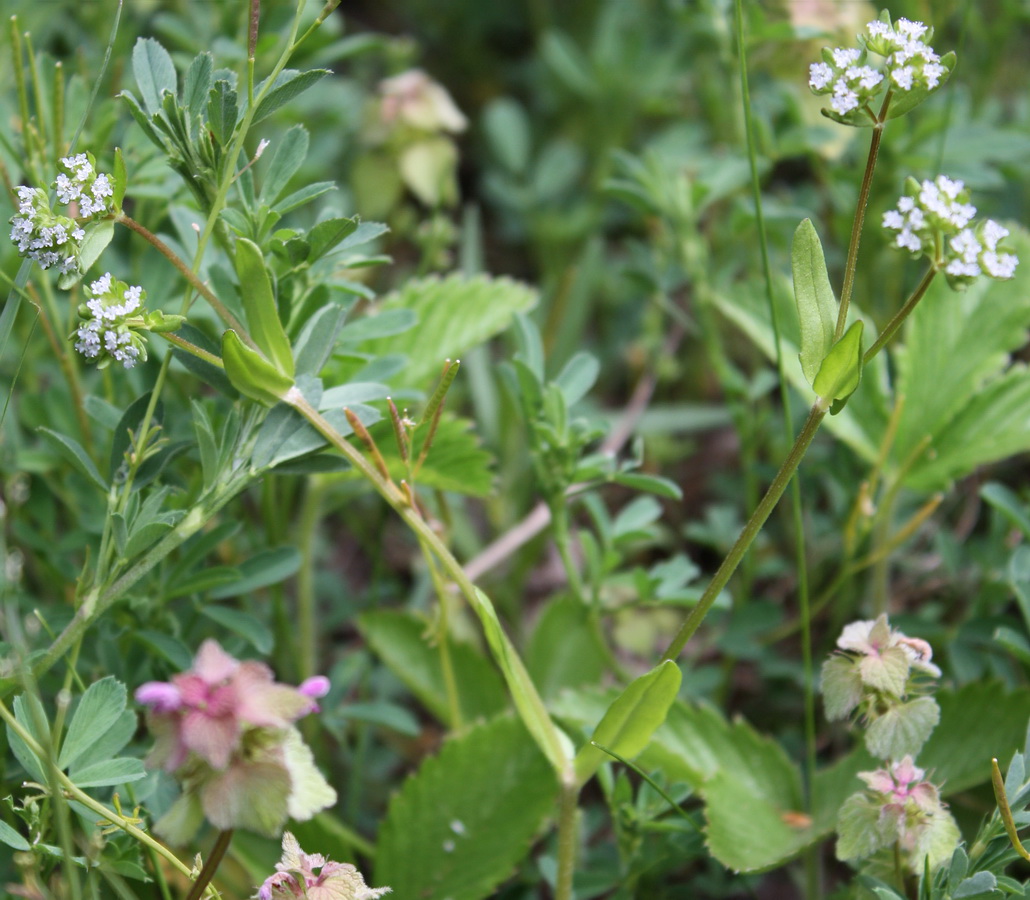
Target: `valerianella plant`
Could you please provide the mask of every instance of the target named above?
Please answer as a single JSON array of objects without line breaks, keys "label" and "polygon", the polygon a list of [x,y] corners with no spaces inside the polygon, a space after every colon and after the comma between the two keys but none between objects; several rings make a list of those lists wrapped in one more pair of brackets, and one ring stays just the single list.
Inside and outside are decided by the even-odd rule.
[{"label": "valerianella plant", "polygon": [[156,740],[146,764],[172,772],[182,785],[182,795],[155,828],[173,843],[186,843],[204,818],[223,831],[240,827],[276,837],[289,817],[302,822],[335,802],[336,794],[315,767],[312,755],[293,722],[319,708],[315,699],[325,695],[329,685],[323,676],[307,680],[299,688],[276,683],[270,668],[257,661],[237,661],[212,640],[204,641],[189,671],[173,676],[170,682],[148,682],[136,690],[136,700],[149,707],[148,725]]},{"label": "valerianella plant", "polygon": [[944,272],[950,285],[961,290],[982,274],[1000,280],[1012,279],[1019,259],[1013,254],[1005,251],[1001,244],[1009,234],[1008,229],[991,219],[975,221],[976,207],[969,203],[969,193],[963,182],[940,175],[936,179],[919,182],[911,178],[906,182],[907,194],[900,198],[896,208],[884,213],[883,224],[886,229],[898,232],[893,242],[896,247],[910,251],[915,256],[926,256],[934,267]]},{"label": "valerianella plant", "polygon": [[276,873],[267,878],[255,895],[260,900],[294,900],[301,897],[310,900],[372,900],[390,892],[390,887],[368,888],[361,873],[351,864],[330,861],[320,854],[307,854],[300,847],[295,837],[288,831],[283,834],[281,861],[276,864]]},{"label": "valerianella plant", "polygon": [[53,213],[45,190],[22,185],[18,187],[18,211],[9,221],[12,226],[11,239],[22,256],[36,261],[44,269],[55,267],[63,274],[77,272],[79,268],[80,243],[86,235],[80,224],[112,211],[113,191],[109,176],[96,172],[94,159],[91,154],[83,153],[59,160],[60,173],[51,187],[56,193],[57,201],[68,207],[68,215]]},{"label": "valerianella plant", "polygon": [[[883,118],[892,118],[904,114],[942,86],[950,75],[956,61],[953,52],[940,57],[929,44],[934,31],[922,23],[900,18],[894,24],[885,10],[878,19],[868,23],[865,34],[858,35],[858,47],[823,48],[822,61],[810,65],[809,86],[817,95],[830,95],[830,108],[822,110],[825,115],[843,124],[858,126],[874,125]],[[890,99],[882,116],[873,108],[880,95]]]}]

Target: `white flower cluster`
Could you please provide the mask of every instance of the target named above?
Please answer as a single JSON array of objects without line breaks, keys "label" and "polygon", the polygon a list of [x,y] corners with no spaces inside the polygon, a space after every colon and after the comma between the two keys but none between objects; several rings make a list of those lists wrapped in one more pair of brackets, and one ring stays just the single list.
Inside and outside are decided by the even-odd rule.
[{"label": "white flower cluster", "polygon": [[[902,18],[892,25],[885,21],[875,20],[867,24],[868,36],[859,36],[865,49],[847,48],[824,49],[822,62],[810,64],[809,86],[817,95],[832,94],[830,106],[840,117],[867,107],[880,91],[886,77],[889,89],[906,93],[918,87],[929,91],[935,89],[949,70],[941,63],[939,55],[927,44],[933,32],[923,24]],[[866,64],[867,50],[884,58],[883,68]]]},{"label": "white flower cluster", "polygon": [[937,87],[947,70],[941,65],[939,56],[928,43],[933,32],[923,23],[900,18],[892,25],[879,20],[868,23],[867,28],[869,35],[865,40],[866,47],[885,58],[892,89],[907,92],[919,85],[931,90]]},{"label": "white flower cluster", "polygon": [[108,212],[107,199],[113,197],[113,189],[108,175],[96,172],[93,160],[84,152],[75,156],[62,158],[59,162],[62,172],[58,175],[54,186],[59,201],[66,205],[77,204],[79,216],[90,217]]},{"label": "white flower cluster", "polygon": [[10,238],[17,247],[20,255],[35,260],[44,270],[56,265],[62,274],[78,268],[79,241],[84,237],[84,231],[69,217],[52,214],[46,194],[43,190],[20,185],[17,189],[18,197],[18,213],[9,220],[12,226]]},{"label": "white flower cluster", "polygon": [[[38,188],[19,186],[18,191],[18,213],[9,219],[12,226],[10,237],[21,255],[36,260],[44,270],[56,265],[62,274],[78,270],[79,243],[86,234],[74,218],[52,212],[46,192]],[[108,175],[96,173],[93,156],[84,153],[59,160],[61,171],[53,185],[58,200],[80,219],[91,218],[110,212],[109,202],[114,192]]]},{"label": "white flower cluster", "polygon": [[934,181],[910,182],[911,194],[900,197],[896,209],[887,211],[882,218],[884,227],[898,233],[894,239],[894,245],[918,255],[924,254],[943,270],[953,285],[962,286],[983,274],[996,279],[1012,278],[1019,260],[1014,254],[1000,251],[999,244],[1010,233],[1005,227],[990,219],[975,223],[976,208],[968,202],[969,195],[962,182],[939,175]]},{"label": "white flower cluster", "polygon": [[74,348],[88,359],[96,360],[102,368],[112,360],[120,363],[127,369],[132,368],[139,360],[147,358],[142,336],[133,327],[145,324],[139,314],[146,296],[141,286],[131,286],[112,278],[110,272],[105,275],[85,287],[84,291],[88,298],[78,312],[86,321],[82,323],[73,336],[78,338]]}]

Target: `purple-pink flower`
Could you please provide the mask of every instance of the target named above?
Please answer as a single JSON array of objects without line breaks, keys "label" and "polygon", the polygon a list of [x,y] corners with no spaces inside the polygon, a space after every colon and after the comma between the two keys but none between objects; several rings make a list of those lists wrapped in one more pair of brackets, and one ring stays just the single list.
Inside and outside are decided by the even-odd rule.
[{"label": "purple-pink flower", "polygon": [[283,853],[281,861],[276,864],[276,873],[268,877],[258,890],[256,896],[260,900],[294,900],[301,897],[310,900],[373,900],[391,891],[389,887],[375,889],[367,887],[360,872],[351,864],[328,861],[320,854],[307,854],[300,847],[295,837],[289,832],[284,832],[282,840]]},{"label": "purple-pink flower", "polygon": [[217,770],[224,770],[239,747],[243,733],[248,727],[281,729],[318,708],[313,698],[324,696],[328,689],[328,680],[321,677],[311,679],[299,688],[276,683],[272,671],[261,662],[239,661],[226,653],[216,641],[209,639],[202,644],[189,671],[172,676],[170,682],[148,682],[138,688],[135,695],[137,701],[150,708],[149,724],[157,739],[147,764],[172,772],[180,768],[192,752]]}]

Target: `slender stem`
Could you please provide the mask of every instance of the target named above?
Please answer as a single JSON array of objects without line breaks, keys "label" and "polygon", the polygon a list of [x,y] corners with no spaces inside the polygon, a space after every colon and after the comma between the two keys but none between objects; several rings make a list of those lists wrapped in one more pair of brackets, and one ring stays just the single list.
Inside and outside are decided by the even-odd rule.
[{"label": "slender stem", "polygon": [[318,524],[321,518],[321,500],[323,491],[315,475],[307,479],[301,504],[298,527],[298,540],[301,551],[301,563],[296,579],[297,595],[296,599],[299,654],[298,667],[300,679],[303,680],[315,674],[318,645],[315,610],[316,600],[314,583],[315,545]]},{"label": "slender stem", "polygon": [[839,341],[845,330],[857,265],[857,259],[866,209],[884,127],[886,114],[891,100],[891,92],[887,91],[877,120],[873,127],[869,151],[858,198],[848,251],[834,340]]},{"label": "slender stem", "polygon": [[560,790],[558,832],[558,867],[555,892],[555,900],[571,900],[573,893],[573,877],[575,868],[577,836],[578,800],[579,789],[574,779],[569,782],[563,782]]},{"label": "slender stem", "polygon": [[192,355],[220,369],[224,369],[224,364],[221,358],[199,347],[171,332],[158,332],[159,336]]},{"label": "slender stem", "polygon": [[886,344],[890,340],[914,309],[928,289],[938,271],[937,266],[931,266],[905,304],[886,325],[874,343],[864,355],[863,362],[867,364]]},{"label": "slender stem", "polygon": [[820,397],[813,406],[803,427],[780,469],[700,599],[688,616],[663,656],[663,660],[676,658],[693,635],[723,589],[727,584],[785,490],[806,452],[828,410],[828,404]]},{"label": "slender stem", "polygon": [[551,504],[551,512],[552,536],[565,569],[570,589],[576,599],[582,602],[584,598],[584,593],[582,579],[572,555],[566,495],[563,490]]},{"label": "slender stem", "polygon": [[122,214],[115,218],[115,222],[125,225],[145,239],[160,252],[200,295],[204,297],[227,326],[237,331],[245,342],[255,349],[257,348],[245,327],[186,263],[166,244],[144,226],[126,215]]},{"label": "slender stem", "polygon": [[202,869],[185,900],[200,900],[205,890],[216,873],[227,850],[231,841],[233,833],[233,829],[227,829],[220,832],[211,852],[205,861]]},{"label": "slender stem", "polygon": [[[182,874],[190,878],[193,871],[165,846],[124,817],[111,810],[78,787],[64,772],[58,771],[57,778],[64,793],[101,816],[108,822],[124,831],[142,844],[160,855]],[[45,759],[46,751],[13,715],[4,703],[0,700],[0,717],[11,730],[16,733],[34,754],[41,759]]]},{"label": "slender stem", "polygon": [[459,690],[450,650],[449,637],[449,593],[444,582],[434,555],[426,543],[420,539],[420,545],[438,598],[439,612],[435,635],[439,652],[450,721],[449,725],[453,731],[461,731],[463,724]]}]

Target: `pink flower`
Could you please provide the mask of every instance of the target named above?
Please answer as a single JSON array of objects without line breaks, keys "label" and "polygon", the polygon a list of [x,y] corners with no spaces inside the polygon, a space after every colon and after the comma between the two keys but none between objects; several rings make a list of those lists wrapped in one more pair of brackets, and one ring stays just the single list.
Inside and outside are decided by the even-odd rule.
[{"label": "pink flower", "polygon": [[193,753],[218,771],[226,769],[238,748],[245,730],[252,728],[284,729],[299,718],[318,709],[311,697],[322,696],[328,689],[328,681],[318,683],[321,694],[276,683],[271,669],[257,661],[240,662],[226,653],[216,641],[209,639],[202,644],[189,671],[173,676],[170,682],[148,682],[136,690],[136,700],[150,708],[149,724],[157,739],[147,764],[172,772],[179,769]]},{"label": "pink flower", "polygon": [[900,648],[911,667],[918,669],[936,678],[941,676],[941,670],[932,662],[932,647],[922,639],[908,637],[890,626],[885,614],[874,620],[856,621],[845,626],[837,642],[838,648],[862,655],[867,661],[863,661],[863,669],[877,669],[884,659],[889,657],[895,648]]},{"label": "pink flower", "polygon": [[284,832],[282,842],[283,852],[281,861],[276,864],[276,873],[266,879],[256,894],[257,900],[293,900],[298,897],[310,900],[373,900],[391,891],[389,887],[373,889],[367,887],[360,872],[351,864],[328,861],[321,854],[308,854],[302,851],[295,837],[289,832]]}]

